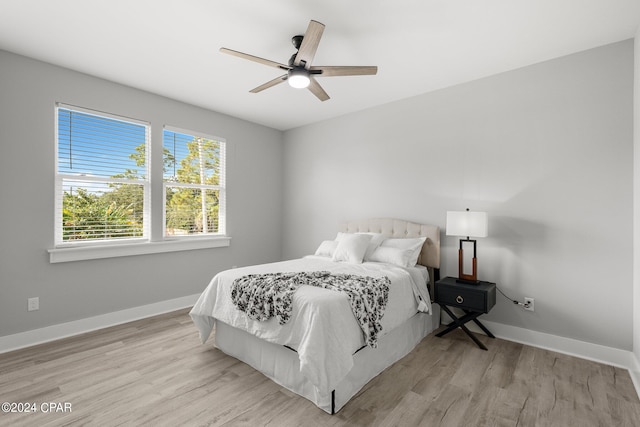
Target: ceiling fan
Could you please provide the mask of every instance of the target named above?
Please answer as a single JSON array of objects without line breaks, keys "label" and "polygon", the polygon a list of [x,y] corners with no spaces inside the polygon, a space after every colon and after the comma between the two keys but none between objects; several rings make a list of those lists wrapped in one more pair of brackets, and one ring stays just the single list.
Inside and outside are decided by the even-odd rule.
[{"label": "ceiling fan", "polygon": [[232,55],[286,71],[286,73],[251,90],[250,93],[257,93],[286,81],[294,88],[307,88],[321,101],[329,100],[329,96],[315,79],[317,77],[368,75],[376,75],[378,66],[312,66],[312,62],[324,30],[325,25],[312,19],[304,35],[297,35],[292,38],[292,42],[297,50],[290,58],[287,65],[226,48],[220,48],[221,52]]}]

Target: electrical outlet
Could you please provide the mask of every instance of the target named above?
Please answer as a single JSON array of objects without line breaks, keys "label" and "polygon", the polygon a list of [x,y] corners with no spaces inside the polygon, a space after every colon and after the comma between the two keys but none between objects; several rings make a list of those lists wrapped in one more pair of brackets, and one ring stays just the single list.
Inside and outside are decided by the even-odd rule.
[{"label": "electrical outlet", "polygon": [[524,300],[525,305],[524,309],[530,311],[534,312],[534,299],[525,297]]},{"label": "electrical outlet", "polygon": [[39,310],[39,297],[35,297],[31,298],[28,298],[28,311],[35,311]]}]

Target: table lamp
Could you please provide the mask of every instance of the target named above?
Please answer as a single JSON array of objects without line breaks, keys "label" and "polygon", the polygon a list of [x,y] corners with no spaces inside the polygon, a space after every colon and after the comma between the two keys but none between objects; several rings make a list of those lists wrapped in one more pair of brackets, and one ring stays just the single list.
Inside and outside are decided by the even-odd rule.
[{"label": "table lamp", "polygon": [[[448,211],[446,219],[446,236],[456,236],[467,237],[464,239],[460,239],[459,254],[459,274],[458,281],[465,283],[478,284],[477,274],[476,239],[470,239],[470,237],[487,237],[488,233],[488,224],[486,212],[472,212],[468,209],[465,211]],[[472,270],[471,274],[466,274],[464,270],[464,258],[463,243],[473,244],[473,256],[471,266]]]}]

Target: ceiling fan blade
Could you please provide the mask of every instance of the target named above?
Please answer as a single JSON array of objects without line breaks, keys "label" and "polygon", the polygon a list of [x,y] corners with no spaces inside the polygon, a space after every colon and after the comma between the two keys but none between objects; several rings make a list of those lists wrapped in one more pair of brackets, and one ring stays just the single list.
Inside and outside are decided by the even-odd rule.
[{"label": "ceiling fan blade", "polygon": [[329,95],[327,94],[317,81],[313,78],[311,78],[310,81],[308,88],[316,97],[322,101],[326,101],[326,100],[330,99]]},{"label": "ceiling fan blade", "polygon": [[317,77],[320,76],[324,77],[337,76],[345,76],[368,75],[373,75],[377,74],[377,66],[314,66],[310,68],[310,71],[322,71],[322,74],[313,74]]},{"label": "ceiling fan blade", "polygon": [[294,66],[301,66],[303,62],[306,69],[309,69],[313,60],[325,27],[324,24],[311,20],[305,33],[299,49],[294,61]]},{"label": "ceiling fan blade", "polygon": [[237,51],[225,48],[220,48],[220,52],[224,53],[255,62],[263,64],[269,66],[285,70],[289,70],[293,67],[273,61],[262,58],[244,53]]},{"label": "ceiling fan blade", "polygon": [[284,74],[284,75],[278,77],[259,86],[249,91],[252,93],[257,93],[274,86],[283,82],[287,80],[288,76],[288,74]]}]

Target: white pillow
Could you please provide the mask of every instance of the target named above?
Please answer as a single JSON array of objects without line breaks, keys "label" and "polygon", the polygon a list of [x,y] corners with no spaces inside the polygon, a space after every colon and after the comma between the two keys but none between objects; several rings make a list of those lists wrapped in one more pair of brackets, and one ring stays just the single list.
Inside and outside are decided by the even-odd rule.
[{"label": "white pillow", "polygon": [[338,232],[336,236],[335,242],[336,241],[340,242],[338,241],[342,240],[343,237],[351,234],[352,233],[348,233]]},{"label": "white pillow", "polygon": [[374,252],[381,244],[385,240],[385,236],[379,233],[364,232],[355,234],[363,234],[372,236],[371,240],[368,245],[367,249],[364,256],[363,261],[369,261],[371,256]]},{"label": "white pillow", "polygon": [[408,251],[407,253],[402,255],[401,259],[407,261],[403,264],[392,263],[395,264],[407,267],[412,267],[416,265],[418,259],[423,245],[426,240],[426,237],[421,237],[419,238],[395,238],[385,239],[382,243],[379,249],[382,248],[395,248],[404,251]]},{"label": "white pillow", "polygon": [[334,240],[327,240],[322,242],[318,248],[315,253],[315,255],[319,256],[332,257],[338,244],[338,242]]},{"label": "white pillow", "polygon": [[370,261],[387,263],[403,267],[408,267],[410,263],[412,256],[412,250],[408,249],[395,248],[391,247],[383,247],[381,246],[375,250],[373,254],[370,258]]},{"label": "white pillow", "polygon": [[337,246],[332,256],[332,260],[338,262],[345,262],[354,264],[358,264],[362,263],[363,258],[366,252],[368,245],[372,238],[372,235],[362,234],[339,233],[337,238],[338,242]]}]

